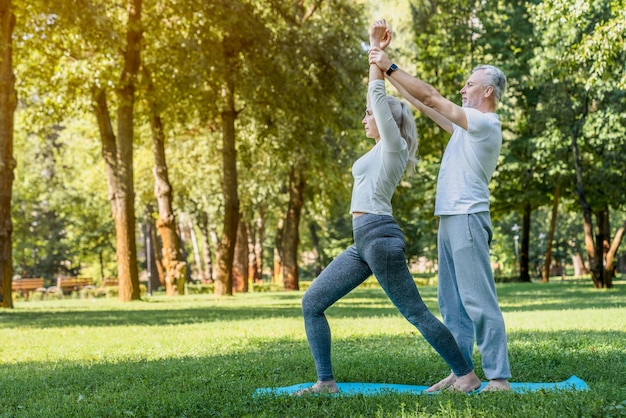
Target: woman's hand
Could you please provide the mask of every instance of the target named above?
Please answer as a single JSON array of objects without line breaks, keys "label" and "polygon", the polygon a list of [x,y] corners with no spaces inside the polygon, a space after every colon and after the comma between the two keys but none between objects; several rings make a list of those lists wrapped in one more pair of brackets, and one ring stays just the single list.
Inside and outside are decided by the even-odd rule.
[{"label": "woman's hand", "polygon": [[370,47],[375,47],[379,48],[383,50],[390,44],[392,36],[391,30],[388,28],[385,19],[377,20],[372,24],[370,30]]}]

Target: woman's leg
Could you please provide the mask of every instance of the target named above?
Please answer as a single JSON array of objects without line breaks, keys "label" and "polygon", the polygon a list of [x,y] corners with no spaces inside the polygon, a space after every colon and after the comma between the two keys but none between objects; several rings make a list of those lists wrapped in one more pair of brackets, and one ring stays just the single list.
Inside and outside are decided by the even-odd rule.
[{"label": "woman's leg", "polygon": [[371,271],[365,262],[360,257],[352,245],[331,262],[313,282],[306,292],[302,300],[302,307],[307,337],[314,360],[319,381],[329,381],[334,380],[331,359],[331,334],[329,325],[324,313],[326,309],[354,289],[371,275]]}]

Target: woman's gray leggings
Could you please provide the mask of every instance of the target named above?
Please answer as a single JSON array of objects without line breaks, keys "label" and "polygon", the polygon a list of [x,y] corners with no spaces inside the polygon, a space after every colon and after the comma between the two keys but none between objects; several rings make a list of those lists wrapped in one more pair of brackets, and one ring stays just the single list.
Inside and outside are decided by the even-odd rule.
[{"label": "woman's gray leggings", "polygon": [[365,214],[353,219],[354,243],[331,262],[313,282],[303,297],[302,306],[307,337],[314,360],[319,381],[334,380],[331,361],[331,334],[328,322],[324,314],[325,310],[351,291],[373,274],[376,278],[390,299],[406,319],[417,328],[427,341],[441,356],[457,376],[463,376],[472,371],[472,367],[465,360],[454,338],[447,328],[428,310],[419,293],[408,268],[405,257],[405,239],[400,229],[391,216],[383,215]]}]

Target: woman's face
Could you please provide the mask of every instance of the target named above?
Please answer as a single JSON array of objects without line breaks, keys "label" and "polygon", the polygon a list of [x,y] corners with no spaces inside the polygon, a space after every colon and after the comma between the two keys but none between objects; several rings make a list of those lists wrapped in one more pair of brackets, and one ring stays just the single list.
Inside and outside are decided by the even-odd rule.
[{"label": "woman's face", "polygon": [[364,125],[366,137],[378,140],[380,135],[377,126],[376,121],[373,114],[371,109],[368,104],[367,110],[366,108],[365,116],[362,121],[363,125]]}]

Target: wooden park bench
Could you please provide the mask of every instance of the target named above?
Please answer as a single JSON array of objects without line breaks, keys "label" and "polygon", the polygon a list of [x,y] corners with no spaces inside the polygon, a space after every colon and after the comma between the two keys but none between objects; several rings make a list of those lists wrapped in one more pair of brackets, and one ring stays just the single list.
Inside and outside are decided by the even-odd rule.
[{"label": "wooden park bench", "polygon": [[32,291],[36,291],[38,290],[45,291],[43,278],[23,278],[21,279],[17,279],[12,281],[12,290],[18,292],[26,299],[28,299],[29,293]]},{"label": "wooden park bench", "polygon": [[119,283],[117,278],[108,277],[103,279],[102,284],[103,287],[109,287],[118,286]]},{"label": "wooden park bench", "polygon": [[77,291],[81,289],[89,286],[93,286],[93,279],[89,278],[71,277],[58,277],[56,287],[60,290],[65,294],[72,293],[73,291]]}]

